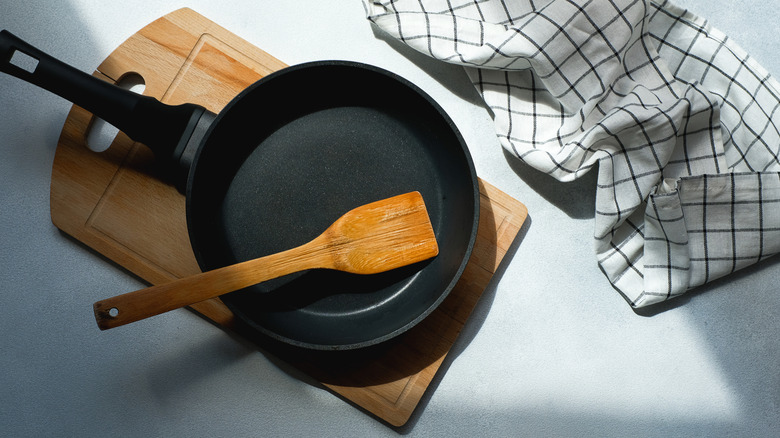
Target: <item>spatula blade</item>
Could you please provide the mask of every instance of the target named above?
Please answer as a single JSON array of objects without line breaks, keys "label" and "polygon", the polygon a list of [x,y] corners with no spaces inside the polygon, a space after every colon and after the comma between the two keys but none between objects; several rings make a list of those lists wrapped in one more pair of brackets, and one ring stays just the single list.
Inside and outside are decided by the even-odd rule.
[{"label": "spatula blade", "polygon": [[438,247],[435,234],[422,195],[418,192],[411,192],[358,207],[348,212],[332,225],[325,234],[332,243],[331,252],[334,258],[334,267],[339,270],[362,274],[378,273],[423,261],[438,255]]}]

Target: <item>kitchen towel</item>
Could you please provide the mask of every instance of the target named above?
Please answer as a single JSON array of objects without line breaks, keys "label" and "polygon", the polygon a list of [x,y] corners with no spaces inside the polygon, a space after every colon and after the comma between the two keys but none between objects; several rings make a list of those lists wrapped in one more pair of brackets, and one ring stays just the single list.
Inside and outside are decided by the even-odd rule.
[{"label": "kitchen towel", "polygon": [[594,226],[596,260],[613,286],[635,307],[643,307],[678,296],[695,287],[766,258],[780,250],[780,103],[778,82],[726,36],[695,15],[665,0],[363,0],[369,20],[389,35],[434,58],[463,66],[493,115],[495,129],[502,146],[529,165],[563,182],[575,179],[594,168],[598,171]]}]

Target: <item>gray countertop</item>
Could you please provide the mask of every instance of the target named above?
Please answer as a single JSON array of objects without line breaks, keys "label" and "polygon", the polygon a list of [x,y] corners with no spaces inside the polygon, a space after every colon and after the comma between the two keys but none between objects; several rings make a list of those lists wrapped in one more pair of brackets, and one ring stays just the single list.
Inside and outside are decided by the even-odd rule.
[{"label": "gray countertop", "polygon": [[[605,279],[595,261],[592,236],[595,174],[572,183],[558,183],[505,155],[492,132],[491,120],[460,67],[439,63],[377,36],[368,24],[360,1],[256,0],[226,2],[176,1],[5,0],[0,8],[0,26],[82,70],[91,72],[121,42],[157,17],[187,5],[288,64],[321,59],[348,59],[374,64],[400,74],[423,88],[448,111],[465,138],[481,177],[527,205],[530,215],[514,249],[494,278],[410,423],[394,430],[302,377],[298,372],[183,309],[108,333],[97,330],[90,305],[96,300],[145,286],[140,280],[59,231],[50,223],[49,186],[56,143],[71,104],[11,77],[0,75],[0,324],[1,333],[0,428],[5,436],[393,436],[399,433],[418,436],[780,436],[780,323],[779,259],[771,259],[703,287],[680,299],[635,313]],[[677,3],[707,18],[774,74],[780,74],[780,39],[776,31],[780,16],[770,1],[681,0]]]}]

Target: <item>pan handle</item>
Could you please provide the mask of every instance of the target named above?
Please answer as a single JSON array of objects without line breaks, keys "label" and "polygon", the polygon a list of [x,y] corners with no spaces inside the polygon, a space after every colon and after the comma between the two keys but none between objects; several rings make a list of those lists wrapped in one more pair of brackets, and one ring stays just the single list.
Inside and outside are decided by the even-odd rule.
[{"label": "pan handle", "polygon": [[[151,97],[141,95],[106,82],[74,68],[37,49],[6,30],[1,30],[0,35],[0,70],[47,90],[83,108],[118,128],[135,141],[143,143],[153,150],[158,159],[171,160],[178,165],[179,157],[187,144],[201,117],[206,111],[203,107],[191,104],[173,106],[165,104]],[[30,61],[26,67],[20,60]]]}]

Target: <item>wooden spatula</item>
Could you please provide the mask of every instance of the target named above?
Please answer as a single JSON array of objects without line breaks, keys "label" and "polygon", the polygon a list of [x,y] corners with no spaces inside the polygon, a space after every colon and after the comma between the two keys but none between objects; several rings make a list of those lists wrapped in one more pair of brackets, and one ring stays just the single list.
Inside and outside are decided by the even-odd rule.
[{"label": "wooden spatula", "polygon": [[438,254],[438,246],[422,196],[417,192],[411,192],[355,208],[341,217],[319,236],[306,244],[289,250],[214,270],[96,302],[94,306],[95,318],[101,330],[109,329],[212,298],[291,273],[314,268],[325,268],[360,274],[379,273],[428,259]]}]

